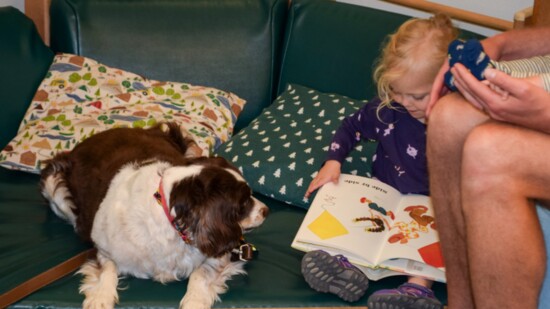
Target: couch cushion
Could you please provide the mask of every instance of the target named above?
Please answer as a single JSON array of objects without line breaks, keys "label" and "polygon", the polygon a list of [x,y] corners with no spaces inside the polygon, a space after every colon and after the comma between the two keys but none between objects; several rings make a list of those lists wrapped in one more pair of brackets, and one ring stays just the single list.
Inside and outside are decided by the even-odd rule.
[{"label": "couch cushion", "polygon": [[51,6],[51,46],[54,51],[72,53],[92,58],[111,66],[137,73],[153,79],[177,81],[213,87],[237,93],[249,103],[238,120],[237,128],[242,127],[259,114],[262,109],[273,101],[275,77],[277,73],[280,45],[288,5],[286,0],[246,1],[242,0],[210,1],[183,0],[179,1],[141,1],[137,4],[128,5],[126,1],[84,0],[53,0]]},{"label": "couch cushion", "polygon": [[87,249],[86,245],[79,240],[71,225],[57,217],[49,208],[38,190],[39,176],[31,174],[0,168],[0,216],[1,220],[0,229],[0,279],[0,296],[13,288]]},{"label": "couch cushion", "polygon": [[54,55],[52,51],[44,44],[31,20],[18,10],[12,7],[0,7],[0,66],[1,70],[0,79],[0,99],[2,112],[0,114],[0,149],[4,147],[16,133],[20,122],[33,97],[35,91],[46,73]]},{"label": "couch cushion", "polygon": [[[291,248],[290,244],[305,214],[303,210],[263,196],[256,196],[270,207],[270,215],[261,227],[248,234],[246,239],[257,247],[259,253],[257,258],[244,265],[249,274],[236,276],[227,283],[229,288],[227,293],[221,295],[221,301],[214,304],[213,308],[291,308],[314,307],[366,307],[368,295],[380,289],[393,288],[405,280],[404,276],[392,277],[371,283],[365,296],[355,303],[348,303],[334,295],[316,292],[307,285],[300,271],[300,264],[303,253]],[[163,284],[158,282],[130,277],[121,279],[120,286],[125,288],[119,290],[120,301],[116,308],[176,308],[186,291],[187,280]],[[34,293],[10,307],[19,309],[38,308],[80,308],[84,297],[78,294],[80,275],[66,277]],[[434,289],[439,299],[446,302],[445,284],[436,283]],[[23,226],[36,228],[40,227],[40,219],[33,222],[28,222]],[[52,213],[47,221],[61,222]],[[35,255],[32,262],[41,261],[41,255]],[[75,246],[72,241],[68,241],[66,247],[70,248]],[[53,249],[61,247],[56,245]]]}]

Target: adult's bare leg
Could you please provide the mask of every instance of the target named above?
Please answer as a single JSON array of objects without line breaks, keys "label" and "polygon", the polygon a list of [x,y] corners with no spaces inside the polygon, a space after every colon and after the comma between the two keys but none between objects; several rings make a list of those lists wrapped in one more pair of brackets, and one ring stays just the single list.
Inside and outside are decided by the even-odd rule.
[{"label": "adult's bare leg", "polygon": [[457,308],[464,309],[473,308],[473,300],[468,271],[469,267],[467,257],[467,239],[461,207],[460,180],[463,144],[471,130],[480,124],[488,120],[487,116],[464,100],[459,94],[450,94],[440,99],[431,113],[428,122],[428,138],[427,151],[430,181],[430,192],[434,206],[435,218],[439,233],[446,270],[449,308]]},{"label": "adult's bare leg", "polygon": [[550,135],[527,129],[502,123],[491,122],[476,127],[468,137],[464,147],[462,172],[462,202],[467,234],[470,274],[475,305],[478,308],[537,308],[538,298],[544,277],[546,265],[546,253],[544,240],[534,204],[534,199],[550,200],[550,162],[547,157],[550,152]]}]

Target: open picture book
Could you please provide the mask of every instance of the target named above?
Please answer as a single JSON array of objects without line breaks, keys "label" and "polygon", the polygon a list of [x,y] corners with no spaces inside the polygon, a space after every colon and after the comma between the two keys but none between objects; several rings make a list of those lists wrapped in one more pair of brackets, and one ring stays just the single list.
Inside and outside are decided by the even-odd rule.
[{"label": "open picture book", "polygon": [[326,251],[332,255],[341,254],[365,273],[369,279],[375,280],[394,275],[413,275],[445,283],[445,273],[438,235],[434,221],[434,216],[429,197],[424,195],[404,195],[392,187],[378,180],[346,174],[342,174],[338,184],[328,183],[319,189],[291,245],[295,249],[306,252],[319,249]]}]

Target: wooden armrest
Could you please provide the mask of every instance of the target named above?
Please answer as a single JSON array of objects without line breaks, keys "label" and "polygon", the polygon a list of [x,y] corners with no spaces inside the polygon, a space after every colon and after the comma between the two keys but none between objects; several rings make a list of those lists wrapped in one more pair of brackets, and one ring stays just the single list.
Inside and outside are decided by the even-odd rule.
[{"label": "wooden armrest", "polygon": [[34,21],[35,24],[39,33],[46,45],[49,45],[50,41],[50,36],[49,25],[50,21],[49,16],[49,12],[50,0],[25,0],[25,14]]}]

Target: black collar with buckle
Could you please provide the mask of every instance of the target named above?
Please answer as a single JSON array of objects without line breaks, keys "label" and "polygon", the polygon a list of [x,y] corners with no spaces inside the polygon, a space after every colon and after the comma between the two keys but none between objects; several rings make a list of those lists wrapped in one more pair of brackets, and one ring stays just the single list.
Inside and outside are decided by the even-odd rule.
[{"label": "black collar with buckle", "polygon": [[258,251],[254,245],[245,241],[244,238],[241,238],[239,246],[235,247],[231,252],[231,260],[232,262],[239,261],[248,261],[253,259],[254,258],[258,255]]}]

